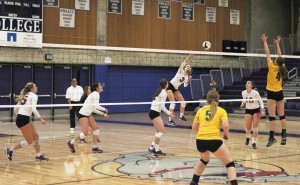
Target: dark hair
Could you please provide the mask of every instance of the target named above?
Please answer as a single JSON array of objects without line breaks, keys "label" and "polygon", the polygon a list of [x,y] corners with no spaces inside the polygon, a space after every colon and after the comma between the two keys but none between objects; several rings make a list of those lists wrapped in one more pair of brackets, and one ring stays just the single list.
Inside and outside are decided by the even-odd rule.
[{"label": "dark hair", "polygon": [[25,95],[29,92],[30,92],[32,88],[33,88],[35,84],[32,82],[28,82],[25,86],[21,91],[20,94],[16,100],[18,102],[23,100]]},{"label": "dark hair", "polygon": [[276,60],[276,61],[279,66],[279,71],[282,78],[286,76],[288,71],[287,70],[285,66],[283,65],[285,62],[284,58],[280,57],[279,56]]},{"label": "dark hair", "polygon": [[84,94],[88,95],[87,94],[88,89],[90,89],[90,86],[85,86],[84,90]]},{"label": "dark hair", "polygon": [[255,85],[254,81],[248,80],[251,84],[252,85],[252,89],[255,89]]},{"label": "dark hair", "polygon": [[102,84],[98,82],[93,83],[90,87],[91,91],[91,92],[96,91],[99,85],[103,86],[102,85]]},{"label": "dark hair", "polygon": [[156,97],[161,93],[162,89],[166,89],[165,88],[168,83],[169,82],[165,79],[161,79],[159,82],[160,87],[157,89],[153,97],[154,100],[155,98]]},{"label": "dark hair", "polygon": [[208,104],[212,105],[211,106],[210,111],[211,109],[211,115],[208,119],[208,121],[212,120],[214,117],[217,111],[217,109],[219,101],[219,95],[217,91],[215,90],[210,90],[207,95],[207,100]]}]

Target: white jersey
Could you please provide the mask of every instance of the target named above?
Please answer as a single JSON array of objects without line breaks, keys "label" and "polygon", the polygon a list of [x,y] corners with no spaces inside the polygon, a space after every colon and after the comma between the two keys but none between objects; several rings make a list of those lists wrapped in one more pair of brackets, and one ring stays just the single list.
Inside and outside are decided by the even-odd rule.
[{"label": "white jersey", "polygon": [[155,98],[152,102],[151,106],[151,110],[153,110],[160,113],[162,111],[163,111],[168,115],[170,115],[170,111],[167,110],[165,106],[165,102],[167,97],[167,94],[165,89],[163,89],[160,94],[156,97]]},{"label": "white jersey", "polygon": [[66,98],[71,100],[72,101],[79,102],[81,97],[84,93],[83,88],[81,86],[77,85],[76,87],[71,86],[67,89],[66,94]]},{"label": "white jersey", "polygon": [[[256,90],[251,90],[250,94],[249,92],[248,94],[247,90],[244,90],[242,93],[243,99],[248,99],[243,101],[243,103],[247,104],[246,105],[246,109],[255,109],[259,108],[259,107],[263,109],[264,107],[263,101],[262,100],[259,94]],[[250,100],[252,99],[257,99],[255,100]]]},{"label": "white jersey", "polygon": [[100,94],[98,92],[94,91],[87,97],[87,98],[84,103],[82,107],[79,112],[81,114],[85,116],[90,116],[93,112],[102,115],[104,115],[104,112],[101,111],[105,111],[105,108],[100,106],[99,104],[100,98]]},{"label": "white jersey", "polygon": [[24,99],[19,102],[18,101],[18,105],[24,105],[26,106],[15,107],[14,110],[15,113],[18,114],[26,116],[30,116],[29,117],[34,113],[34,115],[38,118],[40,118],[41,117],[36,108],[37,103],[38,99],[38,97],[35,93],[29,92],[24,96]]},{"label": "white jersey", "polygon": [[175,76],[170,82],[174,87],[176,89],[178,89],[181,84],[184,83],[184,87],[185,87],[189,84],[187,83],[186,83],[188,79],[189,76],[185,73],[184,68],[186,64],[186,62],[183,62],[177,72]]}]

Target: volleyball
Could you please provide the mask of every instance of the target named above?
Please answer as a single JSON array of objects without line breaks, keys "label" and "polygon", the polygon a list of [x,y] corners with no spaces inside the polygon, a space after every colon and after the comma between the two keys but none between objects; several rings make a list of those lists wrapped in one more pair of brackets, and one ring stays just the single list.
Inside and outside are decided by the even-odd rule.
[{"label": "volleyball", "polygon": [[209,50],[211,47],[211,43],[208,41],[204,41],[202,45],[202,46],[205,50]]}]

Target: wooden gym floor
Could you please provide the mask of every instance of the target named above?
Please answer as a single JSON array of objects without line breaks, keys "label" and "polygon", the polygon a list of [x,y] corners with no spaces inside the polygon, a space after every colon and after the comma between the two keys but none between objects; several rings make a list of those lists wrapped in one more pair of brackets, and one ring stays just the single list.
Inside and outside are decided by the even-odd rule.
[{"label": "wooden gym floor", "polygon": [[[193,167],[199,159],[195,146],[195,133],[187,127],[191,122],[186,123],[178,122],[178,127],[167,127],[165,136],[161,142],[161,148],[168,156],[155,158],[146,151],[154,138],[154,131],[151,122],[146,113],[125,113],[123,114],[112,114],[108,120],[99,119],[101,141],[100,146],[105,152],[101,154],[91,154],[91,136],[87,137],[88,144],[76,143],[76,153],[72,154],[69,150],[66,142],[74,136],[69,134],[69,119],[49,120],[45,126],[38,121],[34,123],[40,135],[42,152],[51,160],[47,162],[36,162],[33,147],[29,147],[14,151],[12,162],[8,161],[2,150],[0,157],[0,185],[23,184],[51,184],[55,185],[80,184],[103,184],[158,185],[189,184],[194,171]],[[289,185],[300,184],[300,132],[299,120],[290,121],[288,117],[288,138],[286,146],[280,145],[280,136],[276,136],[278,142],[269,148],[266,147],[269,125],[266,119],[262,120],[259,127],[260,133],[257,150],[243,144],[245,140],[243,115],[229,114],[229,118],[231,130],[230,139],[226,143],[236,163],[239,184],[263,185],[268,184],[282,184]],[[226,168],[212,155],[208,165],[199,184],[226,184]],[[1,149],[23,140],[23,139],[14,122],[0,121]],[[281,128],[279,123],[277,129],[278,134]],[[79,124],[75,133],[79,133]],[[165,122],[167,117],[163,115]]]}]

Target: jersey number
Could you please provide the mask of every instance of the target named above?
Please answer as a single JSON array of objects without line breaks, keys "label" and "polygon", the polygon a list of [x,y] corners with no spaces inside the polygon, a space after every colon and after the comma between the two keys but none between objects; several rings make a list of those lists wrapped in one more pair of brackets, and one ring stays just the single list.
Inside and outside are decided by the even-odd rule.
[{"label": "jersey number", "polygon": [[252,99],[254,98],[250,97],[249,98],[247,97],[245,98],[250,100],[245,101],[247,102],[245,103],[254,103],[254,101],[250,99]]},{"label": "jersey number", "polygon": [[26,95],[22,101],[21,99],[21,105],[22,105],[26,104],[27,100],[27,96]]},{"label": "jersey number", "polygon": [[211,115],[211,110],[206,110],[206,115],[205,119],[208,121],[210,119]]},{"label": "jersey number", "polygon": [[280,78],[281,76],[279,71],[276,76],[276,78],[279,82],[280,80]]},{"label": "jersey number", "polygon": [[181,77],[183,78],[179,79],[179,82],[183,82],[185,79],[185,77]]}]

